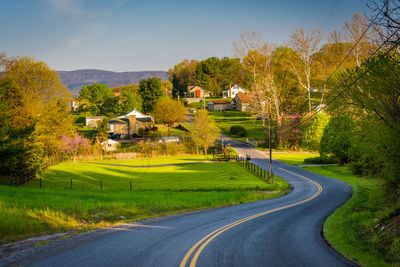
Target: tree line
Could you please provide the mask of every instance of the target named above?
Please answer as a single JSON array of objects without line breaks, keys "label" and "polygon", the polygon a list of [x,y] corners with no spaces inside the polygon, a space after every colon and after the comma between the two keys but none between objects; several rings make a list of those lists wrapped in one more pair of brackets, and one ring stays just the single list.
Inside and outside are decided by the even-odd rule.
[{"label": "tree line", "polygon": [[272,116],[274,146],[278,148],[300,148],[320,151],[320,162],[331,162],[350,163],[354,172],[358,174],[370,174],[384,178],[390,190],[396,193],[400,188],[400,163],[398,155],[400,151],[400,123],[399,50],[399,10],[394,1],[371,1],[372,18],[368,18],[363,15],[355,13],[350,21],[344,23],[342,31],[335,30],[327,35],[325,41],[323,33],[318,29],[307,31],[302,28],[294,29],[287,44],[278,46],[263,40],[258,32],[245,32],[233,44],[235,58],[220,58],[213,57],[202,60],[185,60],[175,65],[169,71],[174,96],[183,96],[189,85],[198,85],[218,95],[232,84],[237,84],[247,89],[251,96],[253,113],[263,121],[264,139],[268,138],[266,122],[270,112]]}]

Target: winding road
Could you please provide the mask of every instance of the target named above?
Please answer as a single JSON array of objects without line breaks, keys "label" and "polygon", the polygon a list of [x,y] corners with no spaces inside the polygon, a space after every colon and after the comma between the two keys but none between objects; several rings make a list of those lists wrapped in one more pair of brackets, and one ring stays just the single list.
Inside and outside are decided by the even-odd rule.
[{"label": "winding road", "polygon": [[[20,265],[53,266],[197,266],[357,266],[352,262],[346,259],[329,246],[322,237],[322,227],[326,217],[351,197],[352,191],[350,186],[340,181],[314,174],[290,165],[273,160],[273,172],[290,183],[293,189],[290,193],[280,198],[260,201],[227,207],[164,217],[157,219],[147,220],[140,223],[132,223],[109,229],[82,234],[65,240],[60,240],[38,247],[14,263]],[[268,169],[268,162],[264,153],[237,142],[231,141],[231,145],[242,155],[251,154],[252,162],[264,169]]]}]

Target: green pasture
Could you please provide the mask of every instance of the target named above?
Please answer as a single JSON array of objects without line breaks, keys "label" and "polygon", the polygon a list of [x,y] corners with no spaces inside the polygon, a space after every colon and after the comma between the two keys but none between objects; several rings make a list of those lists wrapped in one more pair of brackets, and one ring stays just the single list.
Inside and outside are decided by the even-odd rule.
[{"label": "green pasture", "polygon": [[[106,227],[125,222],[194,210],[238,204],[246,202],[279,197],[286,193],[290,189],[288,184],[279,178],[275,185],[269,184],[254,175],[234,162],[219,162],[145,168],[135,168],[119,166],[66,162],[52,167],[42,174],[42,188],[39,188],[39,178],[22,187],[0,186],[0,242],[4,243],[27,237],[63,231],[84,231]],[[178,157],[128,160],[109,160],[102,163],[140,166],[202,161],[209,159],[203,156]],[[70,190],[70,183],[71,178],[74,183]],[[100,190],[100,178],[104,189]],[[132,181],[132,191],[130,191],[130,181]]]},{"label": "green pasture", "polygon": [[[217,124],[220,128],[223,134],[228,136],[237,140],[247,140],[247,138],[250,140],[263,140],[264,137],[261,120],[256,120],[256,117],[249,112],[229,111],[224,111],[216,112],[210,111],[209,113],[214,119]],[[230,128],[235,125],[240,125],[244,127],[247,131],[248,135],[245,137],[239,137],[235,134],[230,133]]]},{"label": "green pasture", "polygon": [[[214,190],[274,190],[274,185],[268,184],[258,178],[253,176],[245,169],[233,162],[223,163],[207,163],[184,165],[178,165],[162,167],[144,168],[127,167],[89,163],[74,163],[66,162],[53,167],[47,170],[42,176],[42,186],[45,188],[56,188],[58,189],[69,188],[71,179],[73,184],[72,188],[86,190],[96,190],[100,189],[100,179],[101,181],[103,190],[129,190],[131,180],[135,190],[201,190],[205,191]],[[28,184],[27,187],[39,187],[39,180],[37,179]],[[112,161],[112,164],[128,164],[125,162],[120,162]]]}]

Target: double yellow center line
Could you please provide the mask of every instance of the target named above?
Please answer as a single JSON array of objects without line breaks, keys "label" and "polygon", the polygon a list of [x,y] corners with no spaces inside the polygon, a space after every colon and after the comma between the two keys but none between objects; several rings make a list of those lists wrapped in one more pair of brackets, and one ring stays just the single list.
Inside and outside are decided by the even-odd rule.
[{"label": "double yellow center line", "polygon": [[185,267],[189,259],[192,255],[195,251],[195,253],[191,261],[189,266],[192,267],[196,266],[197,260],[201,253],[208,244],[215,238],[227,230],[248,221],[262,216],[282,210],[308,202],[320,195],[323,189],[321,185],[314,181],[308,178],[285,169],[281,168],[279,169],[306,180],[312,183],[317,186],[318,190],[315,194],[304,200],[287,205],[277,208],[256,214],[228,224],[210,233],[197,242],[186,254],[180,264],[180,267]]}]

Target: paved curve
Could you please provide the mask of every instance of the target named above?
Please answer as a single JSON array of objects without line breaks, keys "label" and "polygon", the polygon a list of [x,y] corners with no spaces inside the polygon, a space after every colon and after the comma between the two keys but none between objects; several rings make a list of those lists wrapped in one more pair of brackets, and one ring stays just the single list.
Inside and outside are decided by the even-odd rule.
[{"label": "paved curve", "polygon": [[[31,252],[11,263],[23,265],[52,266],[182,266],[196,263],[199,266],[350,266],[355,265],[328,246],[321,234],[324,219],[350,197],[352,192],[348,185],[340,181],[314,174],[290,165],[277,161],[273,161],[273,172],[288,181],[293,188],[292,192],[280,198],[209,210],[165,217],[159,219],[129,224],[109,230],[87,233],[64,240],[59,240],[32,250]],[[232,141],[232,145],[241,155],[250,154],[254,163],[267,169],[267,161],[264,153]],[[211,233],[219,228],[220,232],[207,237]],[[205,237],[203,243],[197,243]],[[186,254],[187,260],[182,262]],[[196,243],[200,246],[193,247]]]}]

